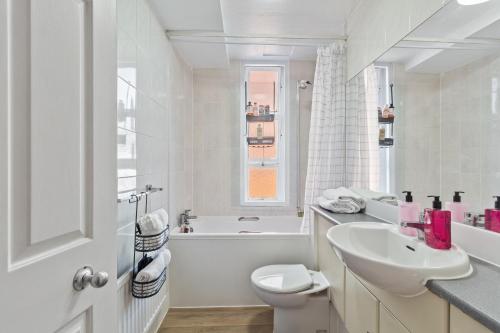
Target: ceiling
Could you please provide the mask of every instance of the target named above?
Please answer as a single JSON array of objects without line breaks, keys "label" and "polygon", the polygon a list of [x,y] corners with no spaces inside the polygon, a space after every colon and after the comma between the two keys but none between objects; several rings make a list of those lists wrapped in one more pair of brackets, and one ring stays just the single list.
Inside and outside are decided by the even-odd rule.
[{"label": "ceiling", "polygon": [[404,64],[406,70],[411,72],[428,73],[440,73],[452,70],[493,54],[500,54],[500,1],[496,0],[472,6],[461,6],[455,1],[451,1],[412,33],[381,57],[378,61]]},{"label": "ceiling", "polygon": [[273,60],[316,60],[316,46],[329,43],[336,39],[344,37],[346,18],[359,0],[149,0],[174,46],[181,57],[194,68],[217,68],[226,67],[231,59],[240,59],[256,61]]}]

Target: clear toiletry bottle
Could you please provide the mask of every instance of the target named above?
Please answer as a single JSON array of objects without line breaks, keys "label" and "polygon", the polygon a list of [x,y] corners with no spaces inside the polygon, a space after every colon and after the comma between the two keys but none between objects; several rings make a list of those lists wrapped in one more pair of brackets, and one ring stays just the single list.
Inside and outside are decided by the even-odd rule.
[{"label": "clear toiletry bottle", "polygon": [[257,137],[258,139],[262,139],[263,137],[263,128],[261,124],[259,123],[257,126]]},{"label": "clear toiletry bottle", "polygon": [[[418,222],[419,220],[420,208],[420,204],[413,202],[412,191],[402,191],[406,194],[405,198],[405,202],[401,203],[400,210],[400,221],[405,223],[412,222]],[[417,236],[417,232],[416,229],[402,226],[400,230],[402,234],[410,236]]]},{"label": "clear toiletry bottle", "polygon": [[485,209],[485,229],[499,233],[500,233],[500,196],[493,196],[493,198],[496,198],[495,204],[495,208],[493,209]]},{"label": "clear toiletry bottle", "polygon": [[462,223],[464,222],[465,218],[465,214],[467,210],[467,205],[462,202],[460,193],[461,194],[466,192],[460,191],[455,191],[454,194],[453,198],[453,202],[446,202],[445,205],[445,209],[450,211],[451,213],[451,220],[455,222]]}]

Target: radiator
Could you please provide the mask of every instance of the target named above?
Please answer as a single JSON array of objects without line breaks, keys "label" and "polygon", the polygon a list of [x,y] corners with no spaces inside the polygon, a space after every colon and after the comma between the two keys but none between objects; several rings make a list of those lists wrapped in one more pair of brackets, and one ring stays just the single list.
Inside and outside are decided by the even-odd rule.
[{"label": "radiator", "polygon": [[167,280],[158,294],[152,297],[144,299],[136,299],[131,294],[131,272],[118,279],[117,301],[118,315],[118,321],[119,333],[155,333],[158,329],[169,308],[168,279]]}]

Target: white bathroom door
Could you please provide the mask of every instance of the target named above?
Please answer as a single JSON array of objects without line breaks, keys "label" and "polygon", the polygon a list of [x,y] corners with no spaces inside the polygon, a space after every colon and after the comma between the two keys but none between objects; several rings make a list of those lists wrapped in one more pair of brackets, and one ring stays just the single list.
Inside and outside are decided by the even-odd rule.
[{"label": "white bathroom door", "polygon": [[[115,0],[0,0],[0,332],[11,333],[78,332],[117,333],[116,315],[116,183],[116,46]],[[90,285],[80,291],[73,290],[73,279],[77,270],[90,265],[95,271],[109,273],[109,281],[99,289]],[[103,280],[93,280],[95,286],[102,285]]]}]

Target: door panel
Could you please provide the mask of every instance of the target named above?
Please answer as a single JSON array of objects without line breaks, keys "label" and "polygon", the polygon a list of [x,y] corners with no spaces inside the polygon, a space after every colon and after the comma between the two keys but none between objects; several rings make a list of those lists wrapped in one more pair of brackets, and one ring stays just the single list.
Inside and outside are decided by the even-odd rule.
[{"label": "door panel", "polygon": [[13,239],[10,249],[10,268],[14,269],[27,260],[32,262],[56,248],[90,236],[92,180],[92,113],[91,87],[92,77],[91,66],[92,58],[89,31],[91,27],[91,3],[78,0],[48,0],[38,1],[16,0],[9,3],[12,18],[8,35],[11,45],[8,58],[12,60],[7,83],[9,87],[10,148],[9,165],[11,171],[9,193],[11,212],[9,224]]},{"label": "door panel", "polygon": [[[0,300],[0,321],[4,332],[116,332],[116,104],[116,34],[115,1],[69,0],[0,0],[0,282],[2,289]],[[87,265],[109,274],[110,279],[107,285],[100,289],[89,287],[79,292],[73,290],[72,281],[77,269]]]}]

